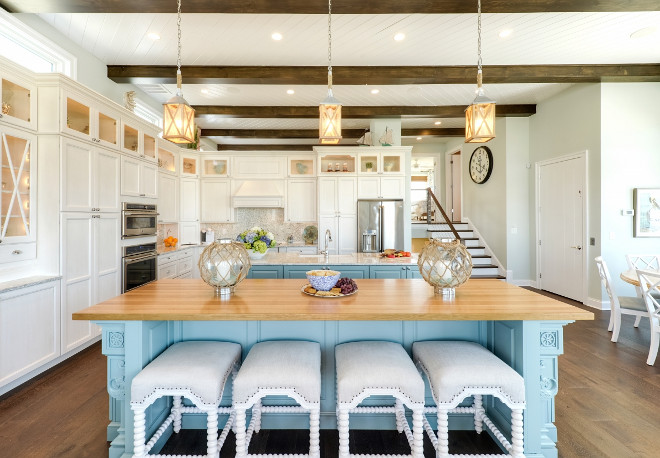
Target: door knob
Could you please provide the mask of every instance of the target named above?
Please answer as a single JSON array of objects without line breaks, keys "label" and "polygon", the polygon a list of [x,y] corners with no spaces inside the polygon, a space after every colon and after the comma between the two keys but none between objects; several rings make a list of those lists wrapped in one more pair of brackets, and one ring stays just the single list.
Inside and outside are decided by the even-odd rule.
[{"label": "door knob", "polygon": [[578,250],[581,250],[582,248],[582,247],[578,245],[579,246],[572,246],[570,247]]}]

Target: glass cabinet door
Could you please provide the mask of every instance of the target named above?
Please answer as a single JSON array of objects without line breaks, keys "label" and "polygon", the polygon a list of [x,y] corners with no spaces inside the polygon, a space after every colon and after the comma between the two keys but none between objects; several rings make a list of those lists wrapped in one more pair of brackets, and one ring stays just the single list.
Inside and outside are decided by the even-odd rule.
[{"label": "glass cabinet door", "polygon": [[228,158],[212,157],[203,158],[202,167],[202,175],[209,177],[224,177],[228,176],[228,165],[229,161]]},{"label": "glass cabinet door", "polygon": [[359,153],[359,173],[373,173],[375,174],[381,172],[381,165],[379,159],[379,155],[376,153]]},{"label": "glass cabinet door", "polygon": [[1,114],[0,118],[9,122],[26,127],[31,127],[34,123],[32,119],[32,90],[26,85],[19,84],[4,78],[0,78],[1,94]]},{"label": "glass cabinet door", "polygon": [[99,110],[96,115],[98,130],[98,140],[106,143],[112,146],[118,146],[118,119]]},{"label": "glass cabinet door", "polygon": [[31,234],[30,221],[31,212],[30,171],[30,156],[33,142],[28,138],[3,132],[0,133],[1,147],[0,151],[1,175],[2,179],[0,197],[0,240],[4,240],[15,237],[17,241],[29,239]]},{"label": "glass cabinet door", "polygon": [[181,160],[181,175],[196,176],[198,175],[198,158],[193,156],[182,155]]},{"label": "glass cabinet door", "polygon": [[315,159],[306,157],[289,157],[288,160],[289,164],[288,171],[288,176],[292,177],[307,176],[314,176],[316,172],[315,171]]},{"label": "glass cabinet door", "polygon": [[70,97],[66,97],[66,128],[75,133],[81,134],[88,137],[90,136],[91,110],[89,106]]},{"label": "glass cabinet door", "polygon": [[145,134],[143,137],[143,151],[144,157],[154,161],[156,160],[156,142],[155,138],[149,135]]},{"label": "glass cabinet door", "polygon": [[176,173],[177,169],[176,158],[175,154],[169,151],[162,148],[158,148],[158,165],[161,170],[172,173]]},{"label": "glass cabinet door", "polygon": [[128,125],[123,125],[123,149],[134,153],[138,153],[139,147],[139,135],[138,130]]},{"label": "glass cabinet door", "polygon": [[382,172],[386,174],[389,173],[396,174],[400,174],[404,172],[404,158],[403,154],[399,153],[382,153]]}]

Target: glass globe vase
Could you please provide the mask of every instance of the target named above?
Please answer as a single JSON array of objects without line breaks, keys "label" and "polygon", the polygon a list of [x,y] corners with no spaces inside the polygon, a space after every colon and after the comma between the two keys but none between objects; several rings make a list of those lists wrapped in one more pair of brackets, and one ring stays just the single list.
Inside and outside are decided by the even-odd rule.
[{"label": "glass globe vase", "polygon": [[220,239],[206,247],[199,258],[198,265],[202,280],[214,288],[217,296],[227,296],[233,293],[235,286],[246,277],[251,266],[249,255],[242,243],[228,239]]},{"label": "glass globe vase", "polygon": [[458,240],[446,241],[442,241],[438,239],[431,239],[421,253],[418,259],[418,266],[421,274],[425,281],[433,286],[435,294],[441,294],[444,296],[453,296],[455,293],[455,288],[460,286],[468,280],[472,271],[472,259],[466,247]]}]

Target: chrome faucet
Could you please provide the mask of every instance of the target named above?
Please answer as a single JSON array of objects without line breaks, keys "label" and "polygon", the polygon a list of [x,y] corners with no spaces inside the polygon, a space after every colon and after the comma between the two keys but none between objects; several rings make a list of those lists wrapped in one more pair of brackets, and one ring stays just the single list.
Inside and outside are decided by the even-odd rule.
[{"label": "chrome faucet", "polygon": [[323,254],[327,258],[329,257],[329,253],[328,248],[329,243],[333,241],[332,238],[331,233],[329,229],[326,229],[325,236],[325,249],[320,253]]}]

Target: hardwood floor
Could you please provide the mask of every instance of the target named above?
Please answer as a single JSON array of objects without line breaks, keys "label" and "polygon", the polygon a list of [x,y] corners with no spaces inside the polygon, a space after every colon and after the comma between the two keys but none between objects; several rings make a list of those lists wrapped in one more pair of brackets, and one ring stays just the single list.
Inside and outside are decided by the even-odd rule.
[{"label": "hardwood floor", "polygon": [[[564,354],[559,359],[559,391],[555,399],[559,457],[605,457],[618,458],[657,457],[660,444],[660,359],[653,368],[646,365],[650,335],[648,321],[643,320],[639,328],[633,328],[633,318],[624,316],[619,342],[612,344],[607,327],[609,312],[594,311],[596,320],[572,323],[564,328]],[[15,458],[87,457],[94,458],[107,456],[106,428],[108,421],[108,401],[106,389],[106,361],[100,350],[100,344],[96,344],[54,368],[38,379],[0,397],[0,455]],[[251,453],[266,449],[271,453],[293,450],[304,452],[308,435],[303,431],[261,431],[252,443]],[[399,434],[389,431],[361,431],[351,438],[354,453],[381,453],[391,446],[407,454],[406,441]],[[493,453],[498,449],[489,437],[467,431],[450,433],[452,453]],[[166,446],[170,453],[194,453],[200,446],[202,454],[205,446],[204,432],[191,430],[171,439]],[[337,431],[323,431],[321,438],[322,457],[329,458],[337,457]],[[222,452],[223,457],[233,457],[234,440],[231,436]],[[425,445],[426,457],[434,456],[428,440]],[[582,306],[572,301],[550,295],[573,305]]]}]

